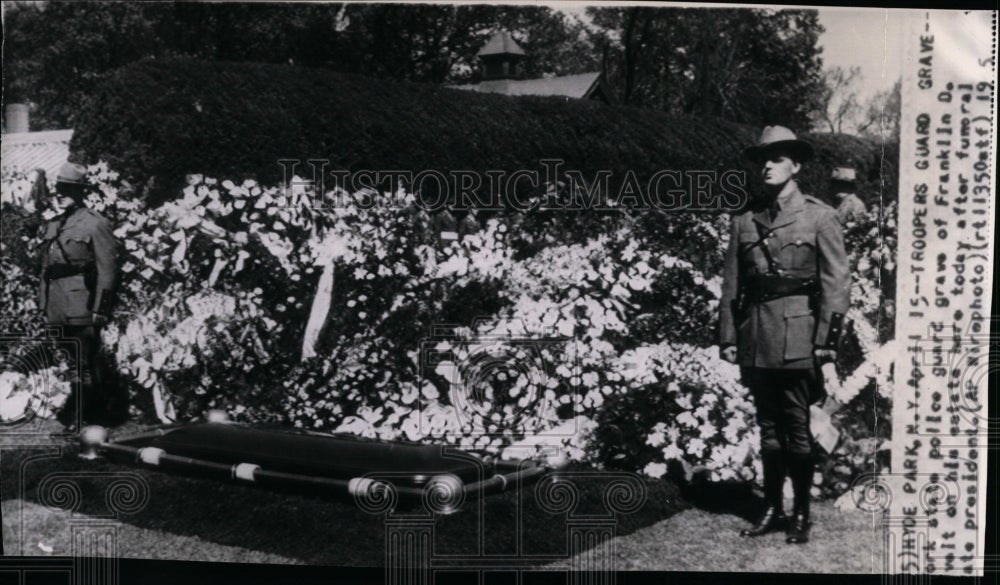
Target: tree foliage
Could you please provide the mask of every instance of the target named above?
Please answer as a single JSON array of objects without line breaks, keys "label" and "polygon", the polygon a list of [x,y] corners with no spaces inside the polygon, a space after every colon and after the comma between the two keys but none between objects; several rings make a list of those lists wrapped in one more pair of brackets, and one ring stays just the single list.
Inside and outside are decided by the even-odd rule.
[{"label": "tree foliage", "polygon": [[366,4],[346,6],[344,16],[349,22],[341,35],[351,48],[314,65],[330,65],[337,70],[391,79],[439,83],[475,80],[479,73],[477,54],[494,32],[501,29],[509,31],[527,54],[523,73],[528,77],[541,77],[547,74],[563,75],[597,69],[597,57],[580,23],[569,20],[564,14],[545,7],[526,6],[478,5],[471,6]]},{"label": "tree foliage", "polygon": [[853,131],[858,123],[858,118],[862,113],[862,107],[859,101],[857,86],[862,77],[861,69],[857,65],[847,69],[837,66],[823,71],[824,86],[817,97],[818,101],[814,116],[814,122],[819,130],[835,133],[842,133],[846,130]]},{"label": "tree foliage", "polygon": [[11,4],[5,12],[5,94],[8,102],[27,101],[34,104],[33,129],[72,128],[81,104],[97,83],[116,69],[143,59],[187,56],[210,61],[247,61],[320,67],[388,79],[440,83],[468,81],[478,76],[477,52],[497,29],[508,29],[527,52],[525,74],[531,76],[578,73],[598,68],[597,55],[580,24],[549,8],[527,6],[268,3],[237,3],[24,2]]},{"label": "tree foliage", "polygon": [[686,114],[709,115],[758,126],[777,123],[803,129],[822,86],[817,39],[822,30],[815,11],[803,10],[690,9],[638,7],[618,8],[587,8],[593,20],[596,42],[607,48],[610,73],[624,103]]},{"label": "tree foliage", "polygon": [[537,6],[397,4],[226,3],[22,2],[8,5],[5,15],[5,93],[8,100],[34,103],[35,129],[72,127],[83,100],[101,79],[120,67],[147,58],[190,57],[212,61],[248,61],[317,67],[387,79],[437,83],[475,82],[479,75],[477,53],[496,30],[507,29],[525,50],[524,75],[530,78],[597,70],[606,64],[611,87],[626,104],[692,115],[709,115],[758,126],[779,123],[802,129],[823,93],[817,38],[821,30],[815,11],[789,10],[630,8],[588,8],[589,25],[551,8]]},{"label": "tree foliage", "polygon": [[879,138],[892,142],[898,143],[900,131],[901,105],[901,80],[897,79],[891,89],[879,92],[867,102],[864,114],[858,126],[860,133],[864,136]]},{"label": "tree foliage", "polygon": [[4,8],[4,102],[28,102],[36,104],[32,116],[32,130],[71,127],[73,116],[82,104],[86,95],[106,73],[143,57],[164,55],[167,51],[161,24],[155,15],[167,5],[159,4],[77,2],[54,3],[20,2]]}]

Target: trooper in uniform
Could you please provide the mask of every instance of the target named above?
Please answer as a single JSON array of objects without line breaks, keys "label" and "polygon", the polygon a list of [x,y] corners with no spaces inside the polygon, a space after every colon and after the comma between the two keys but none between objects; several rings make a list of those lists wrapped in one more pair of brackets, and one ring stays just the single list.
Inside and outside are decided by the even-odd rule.
[{"label": "trooper in uniform", "polygon": [[[819,365],[834,358],[849,300],[849,274],[841,227],[834,209],[799,190],[795,177],[803,164],[812,158],[812,147],[784,126],[766,126],[757,144],[743,153],[761,169],[762,191],[748,210],[733,217],[725,263],[720,312],[720,352],[723,359],[740,365],[741,377],[754,398],[757,421],[760,429],[766,508],[758,524],[740,534],[751,537],[786,528],[788,543],[808,542],[810,493],[814,467],[809,415],[810,405],[825,398]],[[783,487],[786,471],[792,482],[794,497],[793,516],[790,523],[783,510]]]},{"label": "trooper in uniform", "polygon": [[867,212],[865,205],[855,193],[856,189],[856,173],[854,168],[838,167],[833,170],[831,176],[831,189],[838,202],[836,212],[842,224],[857,220]]},{"label": "trooper in uniform", "polygon": [[81,165],[66,163],[59,169],[52,202],[59,215],[45,224],[42,239],[42,270],[39,305],[49,325],[61,327],[62,338],[75,341],[78,360],[70,397],[57,418],[71,430],[80,421],[107,424],[117,394],[105,386],[99,359],[100,330],[109,318],[119,271],[117,255],[117,245],[108,221],[82,203],[89,190],[85,179],[86,169]]}]

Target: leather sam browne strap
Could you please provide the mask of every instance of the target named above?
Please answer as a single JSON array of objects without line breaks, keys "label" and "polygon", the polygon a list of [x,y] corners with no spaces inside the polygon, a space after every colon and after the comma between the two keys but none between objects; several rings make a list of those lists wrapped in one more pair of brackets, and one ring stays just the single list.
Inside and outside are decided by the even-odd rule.
[{"label": "leather sam browne strap", "polygon": [[69,263],[70,258],[65,249],[60,239],[60,235],[61,235],[69,218],[77,212],[72,212],[66,211],[61,218],[55,231],[55,234],[53,239],[58,247],[64,262]]},{"label": "leather sam browne strap", "polygon": [[768,266],[768,272],[771,274],[778,274],[778,268],[776,263],[766,242],[766,238],[774,231],[774,229],[763,231],[761,225],[757,223],[754,223],[759,239],[756,244],[760,247]]}]

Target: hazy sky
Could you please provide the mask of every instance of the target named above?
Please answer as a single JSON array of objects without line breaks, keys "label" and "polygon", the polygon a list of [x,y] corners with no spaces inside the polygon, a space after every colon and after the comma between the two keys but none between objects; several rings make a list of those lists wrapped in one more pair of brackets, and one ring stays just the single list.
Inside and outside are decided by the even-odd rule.
[{"label": "hazy sky", "polygon": [[863,77],[862,83],[859,88],[862,100],[881,90],[890,89],[902,72],[902,22],[906,11],[877,8],[848,8],[818,7],[820,23],[827,29],[818,40],[823,49],[822,56],[825,68],[836,66],[847,68],[860,65]]}]

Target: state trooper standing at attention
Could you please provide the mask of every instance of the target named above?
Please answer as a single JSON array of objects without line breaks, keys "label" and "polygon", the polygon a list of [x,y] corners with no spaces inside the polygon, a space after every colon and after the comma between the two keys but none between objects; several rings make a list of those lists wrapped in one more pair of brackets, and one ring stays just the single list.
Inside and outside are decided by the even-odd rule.
[{"label": "state trooper standing at attention", "polygon": [[[741,378],[753,396],[760,433],[766,507],[760,521],[740,534],[751,538],[786,528],[788,543],[808,542],[810,493],[814,469],[809,406],[825,398],[820,364],[834,359],[848,305],[850,282],[841,226],[834,208],[799,190],[795,176],[812,155],[812,146],[783,126],[766,126],[757,144],[743,151],[746,157],[760,167],[764,188],[748,210],[733,217],[724,270],[720,314],[720,357],[740,366]],[[786,471],[792,482],[794,497],[793,514],[790,523],[783,510],[783,487]]]},{"label": "state trooper standing at attention", "polygon": [[105,386],[99,358],[100,332],[109,319],[119,272],[116,243],[109,221],[83,204],[90,187],[85,180],[86,168],[77,164],[65,163],[58,172],[52,204],[59,214],[45,225],[42,237],[42,270],[39,304],[48,324],[60,327],[62,337],[76,342],[78,379],[74,376],[71,395],[57,418],[70,430],[74,430],[77,419],[92,423],[107,424],[116,394],[112,389]]}]

